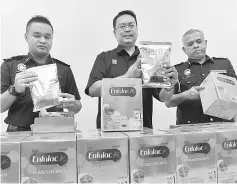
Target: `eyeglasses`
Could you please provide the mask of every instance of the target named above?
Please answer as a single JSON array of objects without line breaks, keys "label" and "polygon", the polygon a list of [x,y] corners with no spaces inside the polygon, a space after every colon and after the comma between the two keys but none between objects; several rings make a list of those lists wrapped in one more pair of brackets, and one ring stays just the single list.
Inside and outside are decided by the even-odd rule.
[{"label": "eyeglasses", "polygon": [[127,28],[131,29],[135,29],[136,28],[136,24],[134,23],[130,24],[126,24],[128,25],[124,24],[118,25],[119,26],[115,29],[119,29],[124,30]]}]

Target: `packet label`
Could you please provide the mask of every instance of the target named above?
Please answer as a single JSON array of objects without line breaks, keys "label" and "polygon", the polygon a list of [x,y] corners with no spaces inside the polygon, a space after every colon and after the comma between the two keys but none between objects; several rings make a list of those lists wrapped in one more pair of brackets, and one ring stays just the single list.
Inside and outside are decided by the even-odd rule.
[{"label": "packet label", "polygon": [[50,65],[46,65],[30,68],[26,70],[28,71],[32,71],[37,73],[38,75],[38,80],[31,83],[34,85],[30,88],[32,98],[34,106],[33,112],[39,111],[42,109],[46,109],[60,104],[59,101],[62,98],[58,96],[61,91],[59,81],[57,73],[57,68],[56,64],[48,64]]}]

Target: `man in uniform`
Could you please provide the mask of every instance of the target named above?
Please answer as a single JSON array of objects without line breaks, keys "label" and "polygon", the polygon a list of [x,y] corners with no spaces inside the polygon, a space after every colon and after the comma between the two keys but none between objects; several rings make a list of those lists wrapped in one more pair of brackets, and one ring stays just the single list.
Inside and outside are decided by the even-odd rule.
[{"label": "man in uniform", "polygon": [[[97,122],[97,128],[101,128],[101,98],[101,80],[104,78],[117,78],[115,77],[134,78],[141,77],[141,72],[139,69],[140,63],[140,59],[137,59],[140,53],[138,48],[135,44],[138,34],[137,21],[136,16],[133,12],[129,10],[125,10],[118,13],[113,20],[114,35],[118,43],[118,47],[112,50],[99,54],[96,59],[89,78],[87,86],[85,90],[86,94],[92,97],[99,97],[98,109]],[[174,87],[169,88],[171,89],[143,89],[143,121],[144,127],[152,128],[152,119],[153,101],[153,97],[161,101],[166,101],[172,96]],[[165,74],[169,79],[173,86],[177,83],[177,72],[174,67],[168,65],[165,71],[164,70]]]},{"label": "man in uniform", "polygon": [[8,110],[8,115],[4,122],[8,124],[7,131],[26,131],[30,130],[30,125],[34,123],[34,118],[39,116],[39,112],[33,112],[33,104],[29,88],[31,82],[36,81],[38,76],[35,72],[30,72],[24,71],[28,68],[44,65],[56,63],[57,67],[59,81],[62,92],[59,96],[63,97],[62,105],[48,109],[48,111],[62,111],[64,107],[77,114],[81,109],[80,97],[74,77],[69,65],[51,57],[49,52],[51,50],[53,38],[53,27],[48,19],[42,16],[35,16],[29,20],[26,26],[25,40],[28,44],[29,50],[28,55],[23,55],[17,56],[7,59],[5,59],[1,66],[1,113]]},{"label": "man in uniform", "polygon": [[228,59],[224,58],[220,58],[210,57],[206,54],[207,42],[204,38],[204,34],[201,30],[191,29],[184,34],[182,38],[183,45],[182,49],[188,57],[188,61],[175,65],[179,75],[179,83],[175,85],[175,90],[174,94],[166,104],[167,107],[177,107],[177,111],[176,118],[177,116],[176,124],[202,123],[211,122],[216,122],[229,121],[223,119],[211,116],[205,115],[203,112],[199,91],[203,89],[200,85],[210,72],[210,71],[223,73],[229,76],[237,78],[235,72],[231,63]]}]

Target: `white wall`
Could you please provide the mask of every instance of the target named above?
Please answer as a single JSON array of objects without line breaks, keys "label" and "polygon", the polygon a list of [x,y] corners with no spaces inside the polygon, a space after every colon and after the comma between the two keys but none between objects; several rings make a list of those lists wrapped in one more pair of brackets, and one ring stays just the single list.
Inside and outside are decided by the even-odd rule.
[{"label": "white wall", "polygon": [[[1,25],[1,33],[2,38],[1,43],[2,59],[21,54],[26,54],[28,50],[24,39],[25,27],[26,23],[33,15],[40,14],[48,17],[53,25],[55,31],[54,38],[54,43],[51,52],[52,56],[71,65],[82,98],[83,110],[75,116],[80,128],[94,128],[97,111],[97,99],[86,96],[84,91],[92,66],[97,55],[102,51],[116,47],[117,43],[113,35],[112,22],[115,15],[120,11],[126,9],[132,9],[137,15],[139,27],[139,36],[138,40],[169,41],[173,42],[171,63],[174,64],[187,60],[181,49],[181,38],[183,33],[191,28],[197,28],[203,30],[208,41],[208,55],[218,57],[227,57],[231,60],[237,72],[237,56],[236,52],[237,34],[237,0],[231,0],[172,0],[120,0],[118,1],[108,0],[31,0],[1,0],[1,10],[2,14]],[[175,108],[171,109],[167,109],[164,104],[155,101],[153,120],[155,126],[166,128],[171,124],[175,124]],[[6,127],[3,119],[7,114],[2,114],[1,126],[3,131]]]}]

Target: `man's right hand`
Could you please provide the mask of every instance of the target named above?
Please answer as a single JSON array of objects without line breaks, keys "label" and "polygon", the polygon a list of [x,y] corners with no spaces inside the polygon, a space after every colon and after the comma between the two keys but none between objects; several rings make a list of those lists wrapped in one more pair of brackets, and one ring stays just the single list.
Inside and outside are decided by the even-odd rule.
[{"label": "man's right hand", "polygon": [[200,98],[200,91],[204,89],[204,87],[202,86],[194,86],[188,90],[184,92],[183,93],[185,99],[190,100],[199,100]]},{"label": "man's right hand", "polygon": [[18,93],[22,93],[24,92],[26,87],[32,86],[32,83],[30,82],[33,82],[37,80],[38,80],[38,74],[35,72],[24,71],[24,72],[17,73],[15,79],[15,84],[14,82],[15,89]]},{"label": "man's right hand", "polygon": [[139,69],[141,64],[141,60],[140,57],[138,57],[135,63],[131,66],[130,67],[126,73],[122,76],[120,77],[129,78],[141,78],[142,73],[141,70],[142,69]]}]

